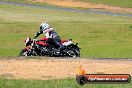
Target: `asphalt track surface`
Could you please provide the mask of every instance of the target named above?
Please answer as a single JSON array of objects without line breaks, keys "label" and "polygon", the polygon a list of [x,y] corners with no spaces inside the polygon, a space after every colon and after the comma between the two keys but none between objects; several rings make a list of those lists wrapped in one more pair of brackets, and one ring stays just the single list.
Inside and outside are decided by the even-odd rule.
[{"label": "asphalt track surface", "polygon": [[57,6],[52,6],[38,5],[30,4],[20,3],[14,2],[0,1],[0,4],[12,5],[19,6],[29,7],[36,8],[44,9],[53,10],[63,11],[74,12],[79,13],[92,14],[100,14],[105,15],[118,16],[128,17],[132,18],[132,14],[124,13],[109,12],[107,11],[101,11],[94,9],[80,10],[70,8],[66,8]]}]

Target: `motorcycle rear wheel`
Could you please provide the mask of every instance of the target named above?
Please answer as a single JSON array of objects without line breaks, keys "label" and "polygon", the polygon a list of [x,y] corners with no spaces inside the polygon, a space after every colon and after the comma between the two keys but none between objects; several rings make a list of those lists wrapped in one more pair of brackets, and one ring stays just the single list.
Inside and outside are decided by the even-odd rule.
[{"label": "motorcycle rear wheel", "polygon": [[68,57],[80,57],[80,53],[76,52],[74,49],[70,49],[67,51]]}]

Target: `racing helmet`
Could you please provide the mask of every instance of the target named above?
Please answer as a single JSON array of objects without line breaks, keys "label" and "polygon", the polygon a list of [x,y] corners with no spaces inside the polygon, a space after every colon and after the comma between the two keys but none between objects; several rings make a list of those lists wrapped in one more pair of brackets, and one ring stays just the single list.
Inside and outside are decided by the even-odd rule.
[{"label": "racing helmet", "polygon": [[40,31],[45,31],[48,27],[49,29],[49,24],[46,22],[42,23],[41,23],[40,27]]}]

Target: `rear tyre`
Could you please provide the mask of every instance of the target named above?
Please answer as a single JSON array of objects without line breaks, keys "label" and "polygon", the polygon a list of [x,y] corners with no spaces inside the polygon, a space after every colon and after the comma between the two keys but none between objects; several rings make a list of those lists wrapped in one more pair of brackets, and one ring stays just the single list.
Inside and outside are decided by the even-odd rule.
[{"label": "rear tyre", "polygon": [[67,51],[68,57],[80,57],[80,53],[79,52],[75,52],[77,51],[73,49],[70,49]]}]

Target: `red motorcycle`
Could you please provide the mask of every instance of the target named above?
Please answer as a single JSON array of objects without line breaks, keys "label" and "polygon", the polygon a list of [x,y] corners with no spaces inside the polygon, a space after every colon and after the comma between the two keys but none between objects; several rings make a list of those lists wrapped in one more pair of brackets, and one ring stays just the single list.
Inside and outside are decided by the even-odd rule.
[{"label": "red motorcycle", "polygon": [[[33,40],[28,36],[25,41],[26,48],[22,49],[19,55],[20,56],[43,56],[58,57],[80,57],[80,49],[78,45],[78,43],[74,44],[73,45],[72,39],[64,40],[61,41],[61,45],[62,44],[64,48],[60,51],[55,45],[56,44],[52,43],[51,42],[52,39],[44,38],[37,40]],[[50,43],[49,41],[50,39]]]}]

